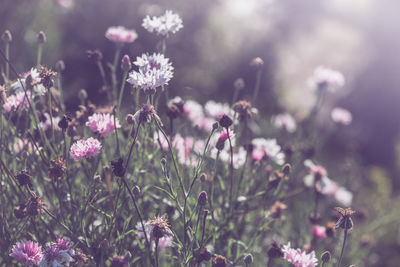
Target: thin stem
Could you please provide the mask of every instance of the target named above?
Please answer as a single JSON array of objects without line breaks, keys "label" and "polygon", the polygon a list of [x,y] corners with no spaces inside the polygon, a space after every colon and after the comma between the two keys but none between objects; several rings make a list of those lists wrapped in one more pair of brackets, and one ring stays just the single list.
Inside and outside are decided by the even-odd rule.
[{"label": "thin stem", "polygon": [[159,242],[159,238],[156,238],[155,243],[155,253],[156,263],[155,261],[156,265],[154,266],[158,267],[158,261],[159,263],[158,256],[158,252]]},{"label": "thin stem", "polygon": [[65,110],[65,106],[63,94],[62,85],[62,76],[60,71],[58,74],[57,81],[58,89],[60,93],[60,105],[63,112],[64,114]]},{"label": "thin stem", "polygon": [[41,64],[41,62],[42,54],[43,44],[41,43],[38,44],[37,60],[37,64],[36,64],[38,68]]},{"label": "thin stem", "polygon": [[[10,46],[9,42],[6,42],[5,47],[5,55],[7,60],[9,60],[10,56],[9,58],[9,46]],[[9,64],[6,63],[5,65],[6,71],[6,77],[7,81],[6,82],[8,83],[10,78],[9,73]]]},{"label": "thin stem", "polygon": [[117,105],[117,109],[119,113],[121,113],[120,110],[122,99],[124,93],[125,85],[128,73],[128,71],[124,71],[122,79],[122,83],[121,85],[119,97]]},{"label": "thin stem", "polygon": [[338,267],[342,266],[341,265],[341,263],[343,255],[346,242],[347,238],[348,230],[346,227],[344,230],[344,237],[342,247],[340,256],[338,264]]},{"label": "thin stem", "polygon": [[115,54],[113,64],[111,68],[112,89],[112,95],[115,100],[116,100],[117,88],[117,80],[116,75],[118,60],[120,56],[121,48],[121,46],[117,44],[117,48]]},{"label": "thin stem", "polygon": [[261,70],[258,70],[256,75],[256,79],[255,90],[254,90],[252,102],[253,104],[254,105],[259,93],[261,81]]},{"label": "thin stem", "polygon": [[107,86],[107,83],[104,69],[102,64],[101,61],[98,61],[97,63],[101,76],[103,81],[103,85],[106,86]]},{"label": "thin stem", "polygon": [[229,204],[231,207],[232,202],[233,192],[233,149],[231,140],[228,127],[226,129],[227,133],[229,142],[230,150],[230,181],[229,198]]},{"label": "thin stem", "polygon": [[48,88],[48,100],[49,112],[50,118],[51,134],[51,140],[54,141],[54,130],[53,123],[52,106],[52,96],[50,88]]}]

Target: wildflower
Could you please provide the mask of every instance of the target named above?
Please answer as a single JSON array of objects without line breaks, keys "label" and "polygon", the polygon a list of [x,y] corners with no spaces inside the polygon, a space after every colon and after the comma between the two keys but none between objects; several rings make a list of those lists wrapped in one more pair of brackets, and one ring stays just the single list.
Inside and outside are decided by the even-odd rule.
[{"label": "wildflower", "polygon": [[339,124],[348,125],[351,123],[352,119],[352,114],[347,110],[342,108],[336,107],[331,112],[331,117],[333,121]]},{"label": "wildflower", "polygon": [[345,229],[350,230],[353,228],[353,222],[351,218],[351,217],[355,212],[350,208],[342,209],[344,208],[336,207],[335,210],[340,214],[340,218],[339,219],[336,223],[336,228],[341,228]]},{"label": "wildflower", "polygon": [[73,159],[80,161],[84,158],[90,158],[95,156],[99,154],[101,147],[101,143],[96,139],[91,137],[86,140],[81,139],[74,143],[71,147],[70,154]]},{"label": "wildflower", "polygon": [[67,115],[63,115],[63,116],[59,121],[57,125],[58,125],[58,127],[64,131],[68,128],[69,124],[69,122],[73,121],[72,120],[71,117],[70,117]]},{"label": "wildflower", "polygon": [[111,164],[114,175],[119,177],[123,177],[125,173],[125,169],[123,165],[123,160],[124,159],[120,158],[119,159],[115,161],[111,161]]},{"label": "wildflower", "polygon": [[262,68],[264,64],[264,61],[259,57],[255,57],[257,58],[253,58],[250,62],[249,65],[254,68],[258,70]]},{"label": "wildflower", "polygon": [[326,225],[326,235],[329,237],[333,237],[335,235],[336,227],[335,223],[333,222],[328,222]]},{"label": "wildflower", "polygon": [[323,226],[319,225],[313,225],[312,228],[312,235],[317,238],[322,239],[327,237],[326,230],[327,229]]},{"label": "wildflower", "polygon": [[40,83],[46,88],[48,89],[52,87],[53,85],[53,83],[52,78],[58,74],[44,66],[41,66],[39,70]]},{"label": "wildflower", "polygon": [[305,251],[301,251],[299,248],[295,249],[291,248],[291,246],[290,241],[288,244],[283,246],[283,250],[282,250],[284,254],[283,258],[285,259],[296,267],[310,267],[317,266],[318,262],[317,258],[316,260],[315,252],[313,251],[307,254]]},{"label": "wildflower", "polygon": [[198,201],[199,206],[205,206],[207,203],[207,193],[204,191],[203,191],[199,194]]},{"label": "wildflower", "polygon": [[172,65],[169,61],[169,59],[164,57],[164,55],[155,53],[151,55],[147,54],[143,54],[141,57],[137,57],[135,62],[132,63],[138,67],[138,71],[133,71],[129,73],[129,78],[126,80],[130,83],[136,88],[141,88],[147,94],[154,94],[157,88],[162,86],[167,85],[173,76],[173,69]]},{"label": "wildflower", "polygon": [[27,211],[27,214],[31,216],[36,216],[41,214],[44,209],[45,205],[45,204],[41,198],[38,196],[35,195],[31,196],[27,203],[26,207]]},{"label": "wildflower", "polygon": [[31,241],[26,241],[24,242],[18,242],[13,246],[11,255],[10,256],[26,266],[34,265],[38,264],[41,260],[43,256],[41,247],[38,243]]},{"label": "wildflower", "polygon": [[[156,236],[163,236],[158,238],[158,245],[159,249],[161,249],[172,246],[173,236],[173,234],[169,227],[168,223],[165,218],[159,217],[158,217],[154,220],[150,220],[146,222],[145,223],[145,229],[147,237],[150,237],[151,247],[151,248],[154,252],[155,248],[155,244]],[[138,235],[142,238],[144,238],[144,235],[142,226],[139,222],[136,226],[136,228],[138,231]]]},{"label": "wildflower", "polygon": [[31,181],[32,177],[30,176],[28,172],[24,171],[21,171],[17,176],[16,174],[16,178],[20,186],[29,185],[31,185]]},{"label": "wildflower", "polygon": [[11,84],[11,88],[17,93],[24,92],[23,88],[25,88],[26,89],[29,94],[30,92],[28,89],[32,88],[34,93],[39,96],[41,96],[45,95],[46,91],[46,89],[41,82],[40,74],[37,68],[32,68],[27,72],[23,73],[21,78],[13,83]]},{"label": "wildflower", "polygon": [[127,267],[129,262],[126,258],[127,257],[121,256],[113,256],[110,261],[111,263],[110,262],[110,267]]},{"label": "wildflower", "polygon": [[166,10],[164,14],[164,15],[157,17],[153,16],[151,19],[148,15],[143,20],[142,26],[148,31],[157,33],[159,35],[168,36],[170,32],[171,33],[175,33],[180,30],[183,26],[182,20],[179,15],[169,10]]},{"label": "wildflower", "polygon": [[160,120],[153,106],[148,104],[143,104],[143,105],[140,110],[136,112],[133,116],[133,119],[138,123],[151,123],[154,117],[155,118],[159,121],[161,121]]},{"label": "wildflower", "polygon": [[250,102],[242,100],[235,103],[233,108],[238,115],[239,120],[244,120],[249,118],[253,118],[258,112],[257,109],[253,108]]},{"label": "wildflower", "polygon": [[227,265],[227,259],[224,257],[220,255],[216,255],[216,256],[213,261],[212,263],[212,267],[226,267]]},{"label": "wildflower", "polygon": [[284,256],[281,245],[275,242],[274,242],[270,244],[267,254],[268,254],[268,257],[273,258],[280,258]]},{"label": "wildflower", "polygon": [[314,90],[318,92],[324,91],[328,91],[333,92],[337,89],[344,86],[345,81],[344,78],[343,74],[337,71],[322,66],[318,66],[315,70],[312,76],[309,81],[309,83]]},{"label": "wildflower", "polygon": [[31,97],[31,95],[29,91],[26,92],[26,94],[22,91],[23,92],[18,92],[14,95],[7,97],[6,101],[3,105],[3,109],[4,108],[6,112],[10,112],[12,110],[28,110],[29,106],[29,103],[27,97],[30,99]]},{"label": "wildflower", "polygon": [[57,160],[52,160],[50,161],[49,176],[52,180],[56,180],[61,177],[65,172],[66,170],[65,161],[60,158],[55,159]]},{"label": "wildflower", "polygon": [[[108,114],[100,113],[96,113],[88,117],[88,121],[86,122],[86,126],[88,126],[93,132],[97,132],[98,133],[104,138],[110,135],[116,128],[120,128],[121,126],[119,122],[118,118],[114,118],[114,115],[107,113]],[[114,125],[114,121],[115,119],[115,123]]]},{"label": "wildflower", "polygon": [[198,263],[200,263],[204,261],[209,261],[211,259],[212,255],[205,247],[203,247],[199,249],[196,254],[196,258]]},{"label": "wildflower", "polygon": [[275,139],[254,138],[251,142],[253,146],[252,156],[253,160],[257,161],[261,161],[265,157],[272,160],[279,165],[283,165],[285,156],[283,152],[281,152],[281,148],[277,143],[276,139]]},{"label": "wildflower", "polygon": [[330,261],[331,257],[331,255],[329,251],[325,251],[321,256],[321,261],[324,263],[326,263]]},{"label": "wildflower", "polygon": [[163,217],[157,217],[153,220],[151,220],[146,223],[146,224],[152,226],[151,235],[152,236],[156,238],[161,238],[167,236],[173,236],[173,234],[168,223],[167,219]]},{"label": "wildflower", "polygon": [[272,121],[275,128],[280,129],[286,130],[287,132],[292,133],[296,131],[297,125],[296,127],[296,122],[292,116],[288,113],[283,113],[275,116]]},{"label": "wildflower", "polygon": [[284,210],[288,209],[287,208],[287,205],[279,201],[276,201],[270,209],[270,214],[272,218],[277,219],[282,219],[284,218],[283,214]]},{"label": "wildflower", "polygon": [[41,267],[65,266],[69,266],[72,261],[74,261],[75,251],[76,250],[72,249],[73,243],[66,239],[62,238],[58,238],[55,243],[53,242],[45,249],[42,260],[39,265]]},{"label": "wildflower", "polygon": [[233,131],[229,129],[227,130],[229,131],[223,130],[220,134],[218,140],[216,144],[216,148],[219,150],[222,150],[224,147],[225,141],[231,138],[235,135]]},{"label": "wildflower", "polygon": [[112,41],[118,44],[130,43],[134,42],[137,38],[138,36],[135,30],[129,30],[122,26],[114,26],[108,28],[105,34],[105,37],[111,41]]},{"label": "wildflower", "polygon": [[124,55],[121,61],[121,68],[124,72],[128,72],[131,69],[132,65],[130,59],[131,58],[127,55]]},{"label": "wildflower", "polygon": [[230,114],[231,112],[230,106],[226,103],[219,103],[212,100],[208,101],[207,101],[204,106],[204,110],[206,115],[217,120],[218,120],[225,115],[226,117],[226,114]]},{"label": "wildflower", "polygon": [[230,117],[225,114],[223,114],[219,120],[219,124],[223,127],[226,128],[230,127],[232,125],[233,121]]}]

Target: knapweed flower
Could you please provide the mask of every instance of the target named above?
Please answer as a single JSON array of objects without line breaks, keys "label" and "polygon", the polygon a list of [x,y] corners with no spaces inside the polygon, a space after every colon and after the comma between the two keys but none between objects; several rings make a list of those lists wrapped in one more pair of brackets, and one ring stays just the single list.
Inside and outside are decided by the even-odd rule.
[{"label": "knapweed flower", "polygon": [[[23,85],[25,89],[29,89],[29,88],[33,87],[33,92],[37,95],[41,96],[45,95],[46,91],[46,89],[41,82],[40,74],[37,68],[31,68],[31,70],[22,74],[22,79],[18,80],[11,84],[11,89],[18,93],[20,92],[24,92],[22,85]],[[30,76],[29,78],[27,77]]]},{"label": "knapweed flower", "polygon": [[296,267],[312,267],[317,266],[318,262],[318,261],[315,255],[315,252],[313,251],[307,254],[306,252],[300,250],[299,248],[295,249],[291,248],[291,246],[290,242],[286,245],[284,245],[282,250],[284,254],[283,258],[285,259]]},{"label": "knapweed flower", "polygon": [[28,110],[29,106],[29,103],[27,97],[30,99],[31,99],[31,95],[29,91],[26,92],[26,95],[24,91],[20,91],[22,92],[17,92],[16,94],[8,96],[5,103],[3,105],[4,110],[7,112],[9,112],[13,110]]},{"label": "knapweed flower", "polygon": [[[154,252],[155,248],[155,241],[158,237],[158,245],[159,249],[161,249],[172,246],[173,234],[169,227],[169,225],[165,218],[161,217],[157,217],[153,220],[145,221],[145,229],[147,237],[150,239],[151,244],[151,248]],[[137,223],[136,228],[138,232],[139,237],[144,238],[144,235],[142,225],[139,223]]]},{"label": "knapweed flower", "polygon": [[276,139],[275,139],[254,138],[251,142],[253,146],[252,156],[253,160],[257,161],[261,161],[263,158],[272,159],[273,161],[279,165],[283,165],[285,156],[284,154],[281,150],[281,148],[277,143]]},{"label": "knapweed flower", "polygon": [[280,129],[286,130],[287,132],[292,133],[296,131],[296,127],[297,128],[295,119],[288,113],[281,113],[283,114],[279,114],[274,117],[273,117],[272,121],[275,128]]},{"label": "knapweed flower", "polygon": [[354,226],[351,216],[356,212],[350,208],[342,209],[344,208],[336,207],[335,209],[340,215],[340,217],[336,223],[335,227],[338,228],[340,228],[350,230],[353,228],[353,224]]},{"label": "knapweed flower", "polygon": [[84,158],[90,158],[95,156],[99,154],[101,147],[101,142],[96,139],[91,137],[86,140],[81,139],[74,143],[71,147],[70,154],[73,159],[80,161]]},{"label": "knapweed flower", "polygon": [[335,107],[331,112],[331,117],[334,122],[337,123],[345,125],[349,125],[352,121],[352,114],[347,110],[339,107]]},{"label": "knapweed flower", "polygon": [[[114,118],[114,117],[114,115],[107,113],[108,114],[100,113],[96,113],[88,117],[88,121],[86,122],[86,126],[87,126],[94,132],[96,132],[100,134],[104,138],[111,134],[116,128],[120,128],[121,126],[118,119],[119,118]],[[114,125],[114,120],[115,119],[115,123]]]},{"label": "knapweed flower", "polygon": [[169,10],[166,10],[164,15],[157,17],[153,16],[151,19],[148,15],[143,20],[142,26],[148,31],[157,33],[159,35],[168,36],[170,32],[171,33],[175,33],[180,30],[183,26],[182,20],[179,15]]},{"label": "knapweed flower", "polygon": [[10,256],[26,266],[30,266],[37,265],[41,260],[43,256],[42,250],[40,245],[38,243],[31,241],[26,241],[24,242],[18,242],[13,246],[11,255]]},{"label": "knapweed flower", "polygon": [[138,71],[133,71],[129,73],[129,78],[126,80],[135,87],[143,89],[146,94],[154,94],[157,88],[168,84],[168,83],[173,76],[173,69],[172,65],[169,61],[169,59],[164,57],[164,55],[155,53],[151,55],[147,54],[143,54],[141,57],[137,57],[135,62],[132,63],[138,67]]},{"label": "knapweed flower", "polygon": [[161,123],[161,121],[154,108],[155,107],[149,104],[143,104],[140,110],[137,111],[133,116],[133,120],[137,123],[151,123],[154,118],[159,122]]},{"label": "knapweed flower", "polygon": [[39,265],[41,267],[67,266],[69,266],[74,260],[75,251],[72,248],[73,244],[71,241],[61,238],[57,238],[56,242],[52,242],[45,250],[43,254],[43,257]]},{"label": "knapweed flower", "polygon": [[316,92],[323,91],[328,91],[333,92],[337,89],[344,86],[345,81],[344,78],[343,74],[337,71],[322,66],[318,66],[315,70],[312,76],[309,81],[310,85]]},{"label": "knapweed flower", "polygon": [[313,225],[312,228],[312,233],[313,237],[317,238],[322,239],[327,237],[326,230],[327,229],[323,226],[319,225]]},{"label": "knapweed flower", "polygon": [[105,34],[105,37],[111,41],[112,41],[118,44],[130,43],[134,42],[137,38],[138,36],[135,30],[129,30],[122,26],[114,26],[108,28]]}]

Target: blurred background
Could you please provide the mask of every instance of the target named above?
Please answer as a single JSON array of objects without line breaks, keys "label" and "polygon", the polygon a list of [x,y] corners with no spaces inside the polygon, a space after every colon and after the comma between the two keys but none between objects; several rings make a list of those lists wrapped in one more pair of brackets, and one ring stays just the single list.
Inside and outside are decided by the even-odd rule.
[{"label": "blurred background", "polygon": [[[120,25],[136,30],[139,36],[134,43],[124,46],[122,54],[127,54],[133,59],[143,53],[158,51],[156,45],[160,38],[141,27],[142,19],[147,15],[160,15],[168,8],[182,16],[184,28],[167,40],[167,55],[173,63],[175,74],[170,86],[171,94],[194,99],[202,103],[210,99],[223,102],[231,102],[234,90],[233,82],[241,76],[247,85],[241,92],[241,98],[250,98],[255,82],[255,74],[249,63],[253,57],[261,57],[265,62],[263,72],[260,97],[255,105],[263,112],[271,115],[287,110],[300,118],[309,112],[315,100],[307,84],[307,80],[317,66],[322,65],[341,71],[346,79],[346,85],[326,105],[328,110],[335,106],[345,107],[353,113],[353,123],[344,130],[330,136],[327,145],[332,157],[339,157],[350,150],[355,152],[370,176],[377,176],[380,184],[384,184],[389,198],[397,196],[400,188],[400,144],[399,140],[400,110],[400,57],[399,18],[400,1],[392,0],[295,0],[161,0],[157,1],[141,0],[0,0],[0,31],[10,30],[13,35],[11,50],[11,59],[20,73],[30,69],[36,63],[37,33],[42,30],[48,35],[42,60],[49,66],[54,66],[57,60],[64,60],[66,67],[63,81],[67,107],[71,111],[75,111],[79,103],[77,92],[83,88],[87,90],[91,101],[97,104],[105,104],[106,96],[100,93],[102,82],[96,65],[86,57],[86,50],[101,49],[105,61],[112,62],[116,45],[105,38],[104,34],[108,27]],[[397,233],[387,238],[384,249],[375,249],[381,258],[392,258],[400,252],[399,237]],[[325,122],[321,121],[322,130]]]}]

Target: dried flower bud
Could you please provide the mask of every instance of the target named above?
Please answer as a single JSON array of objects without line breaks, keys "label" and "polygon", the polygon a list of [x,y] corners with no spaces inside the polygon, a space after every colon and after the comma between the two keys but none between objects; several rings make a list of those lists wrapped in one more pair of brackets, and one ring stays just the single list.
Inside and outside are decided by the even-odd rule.
[{"label": "dried flower bud", "polygon": [[14,215],[17,217],[15,218],[21,219],[26,217],[27,215],[26,206],[25,204],[22,204],[18,205],[18,206],[14,208]]},{"label": "dried flower bud", "polygon": [[130,61],[130,59],[128,55],[124,55],[121,62],[121,68],[124,72],[128,72],[131,69],[132,65]]},{"label": "dried flower bud", "polygon": [[251,254],[247,254],[244,258],[244,263],[247,265],[249,265],[253,263],[253,255]]},{"label": "dried flower bud", "polygon": [[335,234],[335,223],[333,222],[328,222],[326,226],[326,235],[329,237],[333,237]]},{"label": "dried flower bud", "polygon": [[152,235],[156,238],[161,238],[165,236],[173,236],[173,234],[171,230],[167,219],[163,216],[164,217],[157,217],[153,220],[149,220],[151,221],[147,222],[147,225],[150,225],[152,228]]},{"label": "dried flower bud", "polygon": [[148,104],[144,104],[141,109],[134,114],[134,117],[135,121],[142,123],[150,123],[152,120],[156,115],[156,114],[155,110],[153,106]]},{"label": "dried flower bud", "polygon": [[219,122],[220,125],[225,128],[229,128],[232,125],[233,121],[230,117],[224,114],[220,119]]},{"label": "dried flower bud", "polygon": [[244,89],[245,85],[245,82],[243,78],[239,78],[235,80],[234,83],[234,88],[238,90],[240,90]]},{"label": "dried flower bud", "polygon": [[44,208],[45,204],[39,196],[32,196],[29,200],[27,204],[27,214],[31,216],[36,216],[41,214]]},{"label": "dried flower bud", "polygon": [[267,253],[270,258],[280,258],[284,256],[284,254],[280,245],[275,242],[273,242],[269,247],[269,248]]},{"label": "dried flower bud", "polygon": [[135,123],[134,116],[132,114],[128,114],[125,119],[126,121],[129,125],[133,125]]},{"label": "dried flower bud", "polygon": [[124,159],[120,158],[115,161],[111,161],[111,165],[113,172],[114,175],[118,177],[123,177],[125,173],[125,167],[123,165],[123,160]]},{"label": "dried flower bud", "polygon": [[63,116],[58,123],[59,128],[60,128],[65,131],[68,128],[69,124],[69,123],[72,119],[68,116],[67,115],[63,115]]},{"label": "dried flower bud", "polygon": [[227,259],[224,257],[220,255],[216,255],[216,256],[213,261],[212,263],[212,267],[226,267],[227,265]]},{"label": "dried flower bud", "polygon": [[243,100],[236,102],[233,107],[233,108],[237,113],[239,117],[239,120],[245,120],[249,118],[253,118],[255,116],[255,112],[254,114],[253,109],[251,103],[247,101]]},{"label": "dried flower bud", "polygon": [[351,218],[351,217],[355,212],[350,208],[342,209],[344,208],[336,207],[335,210],[340,214],[340,218],[339,219],[336,223],[336,228],[340,228],[348,230],[351,230],[353,227],[353,222]]},{"label": "dried flower bud", "polygon": [[287,210],[287,205],[279,201],[276,201],[270,209],[270,216],[275,219],[283,219],[283,213],[286,208]]},{"label": "dried flower bud", "polygon": [[170,105],[166,110],[166,113],[169,118],[173,120],[174,119],[178,118],[181,114],[181,112],[179,108],[179,107],[174,104]]},{"label": "dried flower bud", "polygon": [[97,63],[101,61],[103,57],[103,55],[101,51],[97,49],[95,50],[88,50],[86,51],[88,58],[94,62],[95,63]]},{"label": "dried flower bud", "polygon": [[85,101],[88,97],[87,91],[85,89],[81,89],[78,93],[78,97],[81,101]]},{"label": "dried flower bud", "polygon": [[220,123],[217,122],[213,123],[212,127],[214,131],[218,129],[219,125],[219,124]]},{"label": "dried flower bud", "polygon": [[11,43],[12,41],[12,35],[10,31],[9,30],[5,30],[1,37],[3,41],[3,42],[7,43]]},{"label": "dried flower bud", "polygon": [[20,186],[29,185],[31,185],[31,179],[32,179],[30,175],[25,171],[21,171],[17,176],[16,174],[16,178]]},{"label": "dried flower bud", "polygon": [[39,75],[41,79],[40,82],[45,88],[49,89],[53,86],[53,82],[52,79],[57,73],[48,68],[44,66],[41,66],[39,70]]},{"label": "dried flower bud", "polygon": [[49,177],[54,180],[58,179],[59,178],[64,174],[66,170],[65,161],[64,161],[60,158],[59,158],[55,160],[51,160],[51,166],[49,169]]},{"label": "dried flower bud", "polygon": [[198,200],[198,204],[201,206],[205,206],[207,203],[207,193],[204,191],[202,191],[199,195]]},{"label": "dried flower bud", "polygon": [[264,65],[264,61],[259,57],[255,57],[257,58],[253,58],[250,63],[250,66],[256,69],[256,70],[260,70],[263,66]]},{"label": "dried flower bud", "polygon": [[323,263],[328,263],[330,261],[331,257],[331,255],[329,251],[326,251],[322,254],[321,259]]},{"label": "dried flower bud", "polygon": [[42,31],[40,31],[37,36],[37,41],[40,45],[41,44],[45,43],[47,38],[46,37],[45,33]]},{"label": "dried flower bud", "polygon": [[55,65],[55,69],[58,73],[62,73],[65,69],[65,64],[63,60],[58,60]]},{"label": "dried flower bud", "polygon": [[290,174],[291,170],[291,165],[287,163],[283,166],[282,171],[282,173],[286,176]]},{"label": "dried flower bud", "polygon": [[197,263],[200,263],[204,261],[208,261],[212,258],[212,254],[205,248],[203,247],[199,249],[196,254]]},{"label": "dried flower bud", "polygon": [[220,151],[224,149],[225,142],[224,142],[220,140],[218,140],[216,144],[216,148]]}]

